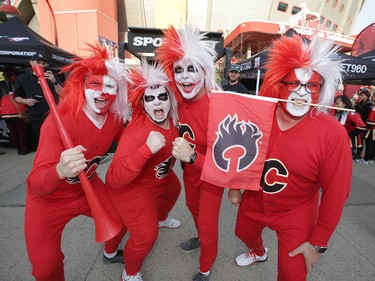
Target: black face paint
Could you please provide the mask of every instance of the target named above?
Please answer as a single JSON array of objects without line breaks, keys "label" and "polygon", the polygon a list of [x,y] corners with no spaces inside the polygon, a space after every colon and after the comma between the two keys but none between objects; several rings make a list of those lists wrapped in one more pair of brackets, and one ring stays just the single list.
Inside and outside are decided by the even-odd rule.
[{"label": "black face paint", "polygon": [[[162,93],[157,96],[158,100],[163,101],[167,101],[169,98],[167,93]],[[144,95],[144,101],[148,103],[149,102],[150,102],[154,101],[156,97],[152,95]]]}]

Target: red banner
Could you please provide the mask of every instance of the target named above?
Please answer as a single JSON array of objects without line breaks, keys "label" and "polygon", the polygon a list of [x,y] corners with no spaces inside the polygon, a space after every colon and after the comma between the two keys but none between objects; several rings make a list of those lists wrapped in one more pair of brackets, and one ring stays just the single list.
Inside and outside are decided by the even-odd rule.
[{"label": "red banner", "polygon": [[277,100],[269,98],[225,92],[213,91],[210,100],[206,156],[201,178],[202,180],[219,186],[236,189],[259,190],[259,184],[267,152],[273,117]]}]

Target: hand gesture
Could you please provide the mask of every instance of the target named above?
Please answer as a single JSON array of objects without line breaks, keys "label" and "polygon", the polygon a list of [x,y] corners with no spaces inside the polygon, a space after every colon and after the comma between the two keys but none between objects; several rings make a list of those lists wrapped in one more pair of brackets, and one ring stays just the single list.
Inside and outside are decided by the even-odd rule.
[{"label": "hand gesture", "polygon": [[309,242],[305,242],[292,251],[289,254],[290,257],[293,257],[299,254],[303,255],[305,259],[306,269],[308,273],[319,260],[322,255],[322,254],[317,252],[312,246]]},{"label": "hand gesture", "polygon": [[35,99],[31,98],[28,98],[24,100],[26,105],[31,107],[35,105],[37,103],[39,103],[39,101]]},{"label": "hand gesture", "polygon": [[228,197],[231,203],[236,206],[239,207],[242,197],[242,195],[241,190],[231,189],[228,192]]},{"label": "hand gesture", "polygon": [[48,70],[49,71],[45,71],[44,76],[46,79],[50,80],[53,84],[56,83],[56,79],[52,71]]},{"label": "hand gesture", "polygon": [[173,142],[172,145],[173,143],[172,155],[177,159],[185,162],[189,162],[190,160],[190,156],[195,152],[193,148],[191,146],[188,141],[181,137],[177,137]]},{"label": "hand gesture", "polygon": [[146,145],[149,147],[153,154],[154,154],[159,151],[159,150],[165,146],[165,141],[166,143],[164,136],[159,132],[155,131],[151,131],[148,136],[147,140],[146,141]]},{"label": "hand gesture", "polygon": [[86,160],[83,152],[87,150],[83,147],[84,146],[79,145],[77,146],[63,151],[60,156],[60,160],[56,167],[57,172],[60,178],[63,179],[67,178],[76,177],[82,171],[87,167]]}]

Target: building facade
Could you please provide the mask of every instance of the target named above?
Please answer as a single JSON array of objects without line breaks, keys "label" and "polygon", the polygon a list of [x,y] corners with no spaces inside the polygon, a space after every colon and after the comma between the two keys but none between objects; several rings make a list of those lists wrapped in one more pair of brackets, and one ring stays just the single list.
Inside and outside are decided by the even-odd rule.
[{"label": "building facade", "polygon": [[80,55],[84,54],[85,42],[92,43],[98,40],[116,44],[127,40],[126,33],[129,27],[165,28],[170,24],[182,24],[188,21],[201,30],[210,31],[221,31],[225,38],[242,23],[250,21],[268,21],[278,23],[287,23],[292,16],[300,11],[303,7],[307,7],[312,11],[320,14],[320,24],[325,30],[346,35],[350,34],[356,19],[365,0],[250,0],[108,0],[104,1],[94,0],[15,0],[11,3],[21,11],[23,20],[33,29],[47,39],[70,52]]}]

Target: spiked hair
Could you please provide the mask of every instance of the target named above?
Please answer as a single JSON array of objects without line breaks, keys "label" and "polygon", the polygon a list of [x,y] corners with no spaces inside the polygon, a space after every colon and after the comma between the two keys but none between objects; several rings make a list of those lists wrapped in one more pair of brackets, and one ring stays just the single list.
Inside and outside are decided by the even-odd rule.
[{"label": "spiked hair", "polygon": [[[337,86],[342,82],[341,71],[341,62],[336,54],[339,48],[334,46],[334,42],[330,40],[325,40],[315,36],[310,43],[305,42],[300,36],[294,35],[290,37],[285,36],[280,39],[275,41],[271,47],[267,61],[265,65],[266,73],[260,92],[260,96],[266,96],[278,98],[279,94],[281,80],[291,72],[298,68],[307,69],[310,73],[315,72],[319,73],[323,81],[323,85],[319,99],[317,104],[328,105],[332,105]],[[320,112],[326,112],[327,109],[320,107],[314,109]]]},{"label": "spiked hair", "polygon": [[107,75],[116,80],[118,86],[118,90],[115,101],[110,108],[110,111],[114,113],[117,118],[127,118],[128,112],[127,100],[128,88],[128,84],[130,83],[129,72],[125,64],[114,58],[110,58],[108,48],[105,46],[87,44],[92,55],[87,58],[77,60],[70,65],[63,68],[61,73],[70,72],[69,76],[61,93],[58,107],[61,112],[69,112],[75,118],[77,117],[85,101],[84,88],[84,81],[88,74],[103,75]]},{"label": "spiked hair", "polygon": [[169,78],[172,82],[173,91],[178,94],[176,97],[180,103],[183,99],[183,98],[175,85],[173,65],[176,62],[182,59],[190,59],[194,67],[198,67],[203,69],[205,73],[205,86],[207,90],[218,89],[220,88],[215,80],[215,73],[214,60],[217,55],[216,52],[209,41],[205,40],[207,37],[196,29],[189,25],[186,26],[177,30],[171,25],[167,30],[163,31],[164,35],[164,43],[160,47],[156,49],[156,59],[161,62]]},{"label": "spiked hair", "polygon": [[144,114],[142,100],[145,90],[150,87],[161,86],[166,88],[169,97],[171,102],[171,107],[169,115],[172,119],[174,126],[178,125],[177,124],[177,102],[175,96],[171,91],[169,87],[170,81],[168,78],[161,65],[149,64],[144,58],[139,67],[131,71],[131,78],[133,82],[133,85],[130,90],[129,97],[129,102],[131,103],[133,110],[133,114],[132,118],[134,119],[138,118],[142,114]]}]

